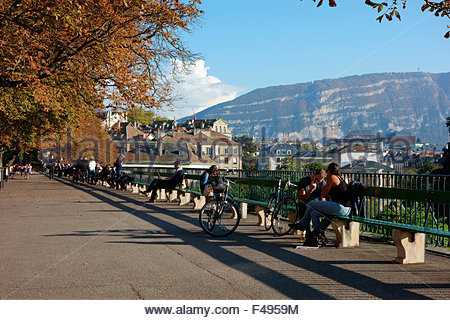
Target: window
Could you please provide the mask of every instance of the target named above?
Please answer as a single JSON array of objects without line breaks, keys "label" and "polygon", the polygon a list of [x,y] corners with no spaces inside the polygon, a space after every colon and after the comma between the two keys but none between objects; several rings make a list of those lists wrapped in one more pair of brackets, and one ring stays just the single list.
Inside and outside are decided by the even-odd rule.
[{"label": "window", "polygon": [[225,148],[224,151],[225,154],[228,154],[228,148]]},{"label": "window", "polygon": [[280,155],[281,153],[281,151],[280,150],[276,150],[276,155]]},{"label": "window", "polygon": [[226,165],[227,164],[229,163],[229,159],[227,156],[224,160]]},{"label": "window", "polygon": [[169,152],[166,148],[164,151],[163,149],[163,154],[166,155],[170,154],[169,153]]},{"label": "window", "polygon": [[220,147],[221,146],[217,147],[217,153],[220,154]]},{"label": "window", "polygon": [[281,150],[281,155],[286,155],[286,150]]},{"label": "window", "polygon": [[238,154],[238,149],[239,148],[235,147],[234,146],[233,151],[234,154]]},{"label": "window", "polygon": [[291,150],[287,150],[287,155],[291,155]]},{"label": "window", "polygon": [[206,153],[209,155],[213,154],[212,153],[211,147],[207,147],[206,149]]},{"label": "window", "polygon": [[237,158],[234,157],[232,158],[233,164],[237,164]]}]

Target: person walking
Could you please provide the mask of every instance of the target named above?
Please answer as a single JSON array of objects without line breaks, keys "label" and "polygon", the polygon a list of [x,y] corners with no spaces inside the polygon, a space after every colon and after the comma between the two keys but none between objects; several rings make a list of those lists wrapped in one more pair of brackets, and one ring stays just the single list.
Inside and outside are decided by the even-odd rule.
[{"label": "person walking", "polygon": [[62,177],[64,168],[63,158],[60,158],[57,163],[58,177]]},{"label": "person walking", "polygon": [[49,179],[54,179],[54,175],[57,163],[56,158],[55,160],[53,155],[52,155],[49,161]]},{"label": "person walking", "polygon": [[8,165],[7,164],[4,170],[5,174],[5,182],[7,182],[9,178],[9,176],[10,170]]},{"label": "person walking", "polygon": [[42,175],[45,171],[45,163],[43,159],[41,159],[40,162],[40,171]]},{"label": "person walking", "polygon": [[123,164],[124,156],[122,153],[121,155],[119,155],[114,165],[115,166],[116,176],[115,183],[116,181],[116,187],[118,184],[118,182],[122,174],[122,168]]},{"label": "person walking", "polygon": [[88,174],[87,183],[90,184],[94,184],[95,178],[96,162],[93,158],[91,158],[88,165]]},{"label": "person walking", "polygon": [[31,168],[32,168],[30,163],[27,163],[25,167],[25,178],[26,180],[30,179],[31,172]]}]

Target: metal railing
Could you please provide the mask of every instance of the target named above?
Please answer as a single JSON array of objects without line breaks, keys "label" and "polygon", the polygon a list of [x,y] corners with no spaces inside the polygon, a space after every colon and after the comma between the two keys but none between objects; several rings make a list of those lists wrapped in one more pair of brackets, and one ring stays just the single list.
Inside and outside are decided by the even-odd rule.
[{"label": "metal railing", "polygon": [[[367,218],[404,223],[410,225],[417,225],[439,230],[449,231],[450,211],[450,205],[433,203],[427,203],[420,201],[396,199],[383,199],[375,197],[364,197],[364,216]],[[423,190],[424,192],[439,191],[450,192],[450,175],[430,175],[406,174],[352,172],[346,172],[342,174],[346,182],[359,181],[368,187],[379,187],[414,190]],[[269,179],[280,177],[285,181],[289,179],[295,183],[305,176],[313,173],[309,171],[256,170],[235,170],[228,172],[228,177]],[[270,188],[257,186],[241,185],[234,185],[231,191],[236,197],[260,201],[266,201],[270,195]],[[390,230],[386,228],[367,225],[362,225],[362,231],[390,238]],[[449,247],[449,238],[428,235],[427,240],[427,245]],[[152,172],[174,172],[173,168],[128,168],[130,170]],[[201,175],[204,169],[185,169],[186,174]],[[200,181],[192,181],[190,188],[198,189]],[[297,198],[297,190],[290,190],[290,196]]]}]

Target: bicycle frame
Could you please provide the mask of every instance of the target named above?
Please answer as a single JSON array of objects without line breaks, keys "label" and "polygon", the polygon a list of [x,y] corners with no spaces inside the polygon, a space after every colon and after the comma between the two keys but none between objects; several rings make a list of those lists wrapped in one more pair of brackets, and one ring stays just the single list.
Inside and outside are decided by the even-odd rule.
[{"label": "bicycle frame", "polygon": [[[228,192],[231,182],[231,184],[235,184],[235,182],[225,178],[225,175],[223,178],[225,185],[225,190],[217,195],[215,193],[215,200],[218,205],[222,206],[226,204],[226,200],[232,202],[237,205],[236,201],[234,201],[234,196]],[[242,214],[240,210],[238,212],[239,217],[242,218]],[[222,212],[222,210],[219,211]]]},{"label": "bicycle frame", "polygon": [[282,179],[279,177],[274,177],[278,180],[277,183],[274,188],[270,194],[268,198],[268,202],[270,202],[270,200],[272,197],[275,198],[275,203],[277,203],[278,202],[280,198],[280,194],[282,189],[281,184],[282,186]]}]

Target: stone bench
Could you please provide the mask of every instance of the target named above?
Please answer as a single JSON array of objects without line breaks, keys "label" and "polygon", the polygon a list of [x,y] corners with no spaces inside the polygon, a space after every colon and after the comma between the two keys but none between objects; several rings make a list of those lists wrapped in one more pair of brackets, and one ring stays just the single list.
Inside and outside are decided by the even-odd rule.
[{"label": "stone bench", "polygon": [[[392,238],[397,250],[397,256],[394,261],[401,264],[423,263],[425,258],[425,251],[426,235],[432,235],[450,238],[450,232],[427,227],[407,224],[357,216],[350,217],[332,217],[332,226],[337,238],[336,247],[359,247],[360,225],[363,224],[382,227],[392,230]],[[450,204],[450,192],[414,190],[376,187],[366,187],[363,191],[364,196],[386,199],[406,200],[414,202],[425,202],[428,206],[426,216],[428,215],[433,203],[446,204]]]}]

